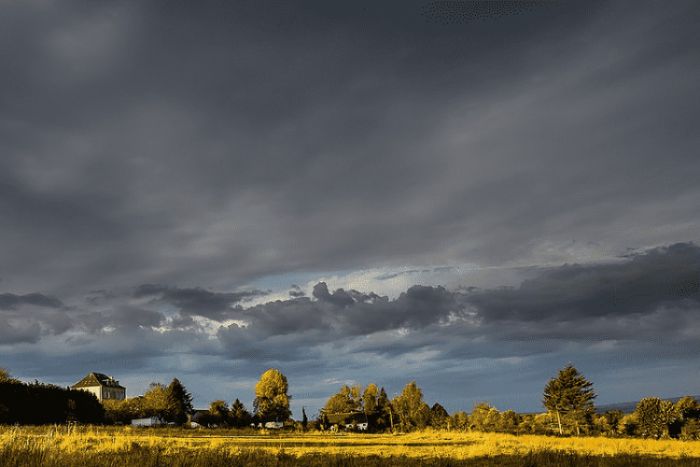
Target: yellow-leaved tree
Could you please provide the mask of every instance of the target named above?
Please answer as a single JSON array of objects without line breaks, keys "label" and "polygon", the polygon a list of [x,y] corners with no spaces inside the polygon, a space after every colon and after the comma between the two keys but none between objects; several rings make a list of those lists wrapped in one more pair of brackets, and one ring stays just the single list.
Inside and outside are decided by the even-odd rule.
[{"label": "yellow-leaved tree", "polygon": [[291,397],[287,394],[288,388],[287,378],[277,369],[271,368],[263,373],[255,387],[255,391],[254,410],[256,419],[261,422],[274,421],[285,422],[291,415],[289,404]]}]

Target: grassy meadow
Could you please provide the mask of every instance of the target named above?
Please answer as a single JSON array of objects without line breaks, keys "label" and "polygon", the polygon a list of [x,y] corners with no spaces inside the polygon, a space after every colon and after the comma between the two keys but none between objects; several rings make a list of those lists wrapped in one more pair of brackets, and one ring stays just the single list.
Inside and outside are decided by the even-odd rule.
[{"label": "grassy meadow", "polygon": [[140,428],[91,426],[15,427],[0,427],[0,465],[32,466],[86,465],[90,466],[225,465],[290,466],[304,465],[319,466],[427,465],[442,466],[481,465],[485,466],[548,465],[589,466],[627,466],[640,465],[661,466],[684,465],[700,466],[700,441],[656,440],[593,437],[563,438],[532,435],[519,435],[430,431],[400,435],[380,434],[267,433],[222,430],[144,429]]}]

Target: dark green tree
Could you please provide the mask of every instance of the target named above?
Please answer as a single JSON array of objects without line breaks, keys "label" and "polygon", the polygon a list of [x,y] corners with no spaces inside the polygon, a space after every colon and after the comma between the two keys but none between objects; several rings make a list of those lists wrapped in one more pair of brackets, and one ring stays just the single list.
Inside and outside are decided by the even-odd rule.
[{"label": "dark green tree", "polygon": [[230,420],[230,410],[226,402],[222,400],[214,400],[210,405],[209,412],[211,423],[218,425],[227,425]]},{"label": "dark green tree", "polygon": [[193,412],[192,399],[191,395],[177,378],[174,378],[167,388],[166,396],[167,400],[166,418],[169,422],[173,422],[179,425],[184,424],[187,420],[189,415]]},{"label": "dark green tree", "polygon": [[678,417],[676,431],[677,431],[676,435],[685,440],[692,440],[700,438],[700,405],[694,397],[690,396],[684,396],[673,405]]},{"label": "dark green tree", "polygon": [[560,434],[563,434],[562,417],[566,417],[574,426],[577,434],[580,435],[580,426],[584,421],[589,419],[595,412],[593,401],[596,396],[592,383],[579,373],[573,365],[569,364],[558,373],[557,377],[551,379],[544,388],[543,403],[546,409],[551,413],[555,414]]},{"label": "dark green tree", "polygon": [[247,426],[251,423],[252,419],[252,415],[248,412],[243,403],[237,398],[232,404],[230,410],[230,422],[233,426],[238,427],[243,427]]},{"label": "dark green tree", "polygon": [[518,433],[518,428],[521,422],[521,417],[517,413],[512,410],[507,410],[500,413],[498,420],[496,423],[496,431],[508,433]]},{"label": "dark green tree", "polygon": [[301,423],[303,431],[306,431],[307,429],[308,423],[308,419],[307,415],[305,411],[305,407],[302,407],[302,421]]},{"label": "dark green tree", "polygon": [[376,424],[378,429],[383,429],[390,428],[393,432],[394,424],[394,415],[392,407],[385,389],[382,386],[377,397],[376,408],[377,417]]},{"label": "dark green tree", "polygon": [[430,426],[437,429],[449,429],[451,421],[449,414],[445,408],[440,404],[436,402],[430,409],[431,414],[430,419]]},{"label": "dark green tree", "polygon": [[458,411],[452,416],[452,420],[451,424],[453,425],[455,429],[466,431],[469,427],[469,417],[467,413],[463,411]]},{"label": "dark green tree", "polygon": [[602,415],[608,435],[612,435],[619,432],[619,431],[624,414],[621,410],[609,410]]}]

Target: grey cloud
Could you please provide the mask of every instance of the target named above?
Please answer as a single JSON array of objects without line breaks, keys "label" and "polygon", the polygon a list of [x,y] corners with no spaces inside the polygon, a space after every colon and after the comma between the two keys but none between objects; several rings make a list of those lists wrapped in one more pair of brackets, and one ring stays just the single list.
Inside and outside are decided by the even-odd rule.
[{"label": "grey cloud", "polygon": [[73,324],[64,304],[59,299],[39,293],[32,293],[21,295],[3,292],[0,296],[0,329],[0,345],[7,345],[24,342],[34,343],[39,341],[43,334],[60,334],[71,328]]},{"label": "grey cloud", "polygon": [[289,296],[293,298],[298,298],[303,297],[306,295],[304,291],[297,285],[295,284],[294,283],[289,291]]},{"label": "grey cloud", "polygon": [[[248,323],[245,327],[234,325],[219,330],[219,336],[234,354],[249,356],[266,347],[277,348],[274,342],[284,335],[285,349],[292,349],[295,341],[302,347],[339,343],[363,336],[364,341],[350,346],[356,350],[395,355],[422,348],[436,349],[450,355],[492,356],[525,355],[561,348],[571,342],[635,341],[642,342],[662,336],[665,342],[690,342],[700,336],[700,327],[694,324],[700,309],[700,247],[690,243],[679,243],[638,253],[611,263],[571,265],[541,270],[536,278],[526,280],[517,288],[472,289],[451,291],[441,287],[413,286],[395,299],[340,289],[330,292],[323,281],[314,287],[314,300],[307,298],[266,303],[238,311],[236,316]],[[285,358],[294,359],[299,355],[290,350]]]},{"label": "grey cloud", "polygon": [[251,290],[239,292],[221,293],[214,292],[200,288],[183,288],[149,284],[145,284],[135,288],[134,297],[152,297],[178,308],[180,312],[189,315],[198,315],[219,320],[225,319],[235,305],[255,297],[264,296],[266,292],[255,290]]},{"label": "grey cloud", "polygon": [[4,309],[7,310],[13,310],[22,305],[33,305],[41,307],[56,308],[60,308],[64,305],[61,301],[54,297],[44,295],[40,293],[32,293],[23,295],[19,295],[10,293],[0,294],[0,310]]},{"label": "grey cloud", "polygon": [[582,265],[569,265],[544,271],[536,278],[524,281],[519,287],[476,291],[468,294],[468,301],[486,321],[556,321],[585,320],[608,316],[644,315],[653,312],[664,305],[697,309],[700,298],[700,248],[692,243],[680,243],[632,255],[627,261],[608,264]]},{"label": "grey cloud", "polygon": [[[585,243],[606,237],[602,250],[616,253],[626,248],[700,238],[696,223],[686,221],[697,204],[695,147],[689,122],[697,120],[693,76],[699,64],[683,45],[698,42],[692,1],[665,6],[643,1],[633,9],[603,2],[534,9],[467,25],[431,24],[421,14],[425,2],[373,4],[363,8],[310,2],[305,9],[264,3],[200,6],[125,3],[63,6],[5,5],[1,29],[12,38],[4,51],[2,122],[3,157],[0,179],[0,214],[14,222],[0,234],[4,247],[1,273],[11,288],[28,287],[62,295],[139,283],[193,283],[221,287],[274,274],[455,261],[497,264],[517,260],[549,261],[541,243],[564,244],[574,237]],[[623,11],[630,28],[616,28],[609,22]],[[550,254],[559,261],[564,254],[555,247]],[[42,263],[41,274],[26,265]],[[604,49],[594,38],[607,37]],[[645,183],[659,173],[658,183]]]}]

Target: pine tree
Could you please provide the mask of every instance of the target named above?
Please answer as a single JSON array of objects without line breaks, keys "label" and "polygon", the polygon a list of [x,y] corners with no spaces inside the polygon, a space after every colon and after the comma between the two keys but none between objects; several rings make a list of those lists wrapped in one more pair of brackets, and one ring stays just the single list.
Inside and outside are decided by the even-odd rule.
[{"label": "pine tree", "polygon": [[252,415],[248,412],[243,403],[237,398],[232,404],[230,410],[230,416],[231,424],[236,427],[242,427],[246,426],[250,424],[252,419]]},{"label": "pine tree", "polygon": [[383,386],[379,391],[379,395],[377,398],[377,404],[376,409],[378,413],[381,417],[386,417],[386,419],[382,419],[384,422],[384,426],[386,426],[386,420],[389,420],[389,425],[392,431],[394,427],[393,418],[393,409],[389,400],[386,392]]},{"label": "pine tree", "polygon": [[305,411],[305,407],[302,407],[302,428],[305,432],[306,431],[308,423],[308,419],[307,415]]},{"label": "pine tree", "polygon": [[188,415],[193,412],[192,399],[191,395],[177,378],[174,378],[167,389],[167,417],[168,421],[174,422],[180,425],[184,424],[187,420]]},{"label": "pine tree", "polygon": [[557,376],[549,381],[544,389],[543,404],[548,411],[556,415],[560,435],[563,434],[562,421],[562,416],[569,416],[573,421],[577,435],[580,435],[580,422],[583,418],[591,416],[594,412],[593,400],[596,396],[591,383],[582,375],[578,371],[573,365],[569,364],[564,369],[560,370]]}]

